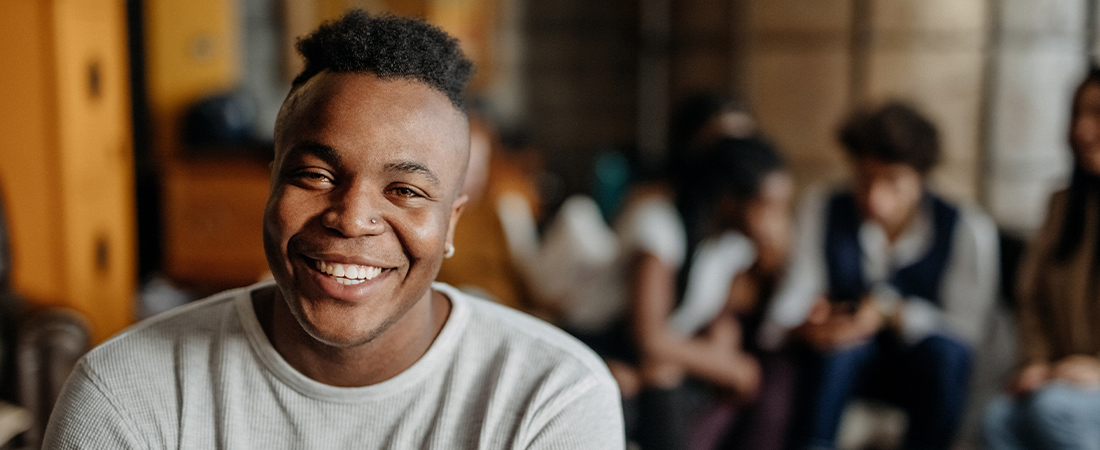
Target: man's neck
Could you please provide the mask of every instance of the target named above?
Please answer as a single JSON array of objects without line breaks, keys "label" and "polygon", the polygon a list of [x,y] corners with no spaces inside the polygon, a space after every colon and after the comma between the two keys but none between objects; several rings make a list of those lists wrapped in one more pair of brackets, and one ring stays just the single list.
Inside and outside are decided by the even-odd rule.
[{"label": "man's neck", "polygon": [[344,387],[358,387],[372,385],[392,378],[410,367],[423,356],[445,324],[450,312],[451,302],[442,294],[431,290],[397,321],[370,342],[351,347],[336,347],[317,340],[303,329],[275,287],[255,297],[254,303],[256,314],[269,340],[275,349],[292,367],[313,380],[330,385]]},{"label": "man's neck", "polygon": [[919,201],[906,213],[905,218],[898,223],[890,225],[879,223],[886,235],[887,241],[890,246],[894,246],[905,233],[911,228],[921,212],[923,207],[923,202]]}]

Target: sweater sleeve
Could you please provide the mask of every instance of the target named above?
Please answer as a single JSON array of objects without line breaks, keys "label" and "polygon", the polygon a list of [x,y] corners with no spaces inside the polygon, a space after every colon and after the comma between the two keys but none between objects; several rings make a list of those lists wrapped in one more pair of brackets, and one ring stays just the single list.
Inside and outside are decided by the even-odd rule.
[{"label": "sweater sleeve", "polygon": [[150,447],[141,441],[117,403],[105,390],[101,382],[95,378],[82,360],[75,368],[58,398],[47,426],[43,448],[56,449],[141,449]]}]

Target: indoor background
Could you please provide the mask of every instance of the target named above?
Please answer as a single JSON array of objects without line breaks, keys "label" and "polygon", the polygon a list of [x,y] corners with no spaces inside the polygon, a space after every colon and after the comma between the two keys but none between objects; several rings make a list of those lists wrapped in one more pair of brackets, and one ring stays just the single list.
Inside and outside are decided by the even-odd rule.
[{"label": "indoor background", "polygon": [[93,345],[149,314],[193,297],[258,280],[267,271],[260,240],[260,220],[268,186],[268,168],[275,115],[300,64],[293,50],[294,38],[352,7],[424,17],[458,37],[479,68],[469,93],[505,129],[527,137],[549,175],[539,183],[550,207],[570,194],[591,192],[596,155],[617,149],[654,164],[664,156],[670,111],[678,100],[701,90],[740,96],[757,119],[761,130],[788,157],[799,188],[843,180],[845,161],[836,138],[836,127],[853,108],[896,98],[913,103],[940,127],[945,158],[932,177],[934,186],[949,197],[983,206],[1007,234],[1025,238],[1039,226],[1049,194],[1065,183],[1070,163],[1067,136],[1070,97],[1097,48],[1097,0],[604,0],[2,0],[0,10],[0,192],[12,258],[0,262],[3,286],[36,307],[67,306],[85,317]]}]

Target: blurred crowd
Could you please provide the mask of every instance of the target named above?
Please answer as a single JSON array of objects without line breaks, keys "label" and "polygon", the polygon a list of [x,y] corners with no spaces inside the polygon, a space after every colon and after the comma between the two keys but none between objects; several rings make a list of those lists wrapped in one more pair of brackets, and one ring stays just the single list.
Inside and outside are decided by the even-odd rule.
[{"label": "blurred crowd", "polygon": [[[808,188],[795,207],[796,185],[779,149],[757,131],[752,114],[741,101],[720,95],[698,94],[681,101],[670,120],[667,159],[656,164],[630,152],[607,152],[597,157],[591,192],[555,202],[545,196],[543,162],[520,133],[499,133],[488,113],[471,111],[471,160],[464,190],[469,199],[455,233],[453,258],[446,260],[437,279],[549,320],[573,334],[603,357],[620,386],[629,439],[643,449],[792,448],[836,448],[842,415],[854,399],[871,399],[904,411],[907,423],[900,446],[911,449],[945,449],[954,445],[967,407],[984,410],[979,431],[987,448],[1100,448],[1100,236],[1100,69],[1092,69],[1075,93],[1069,135],[1075,163],[1070,186],[1052,196],[1047,218],[1014,270],[1005,270],[997,225],[978,207],[945,199],[931,188],[927,177],[941,159],[937,126],[912,105],[891,101],[851,113],[836,132],[851,168],[848,183]],[[988,404],[974,404],[969,390],[990,314],[1010,296],[1021,342],[1004,393]]]}]

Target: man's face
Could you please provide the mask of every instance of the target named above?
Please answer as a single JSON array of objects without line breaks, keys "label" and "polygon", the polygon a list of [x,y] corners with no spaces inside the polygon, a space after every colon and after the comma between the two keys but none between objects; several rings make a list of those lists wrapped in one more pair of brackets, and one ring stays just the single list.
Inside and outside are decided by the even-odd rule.
[{"label": "man's face", "polygon": [[906,164],[886,162],[872,158],[865,157],[855,160],[856,192],[861,208],[867,219],[876,222],[892,234],[902,231],[913,216],[923,194],[923,175],[914,168]]},{"label": "man's face", "polygon": [[402,79],[383,80],[369,74],[323,72],[304,84],[284,103],[276,133],[272,191],[266,207],[263,232],[266,255],[280,293],[301,326],[315,339],[332,346],[348,347],[366,343],[380,335],[429,293],[465,198],[458,195],[469,145],[466,119],[444,95],[419,82]]}]

